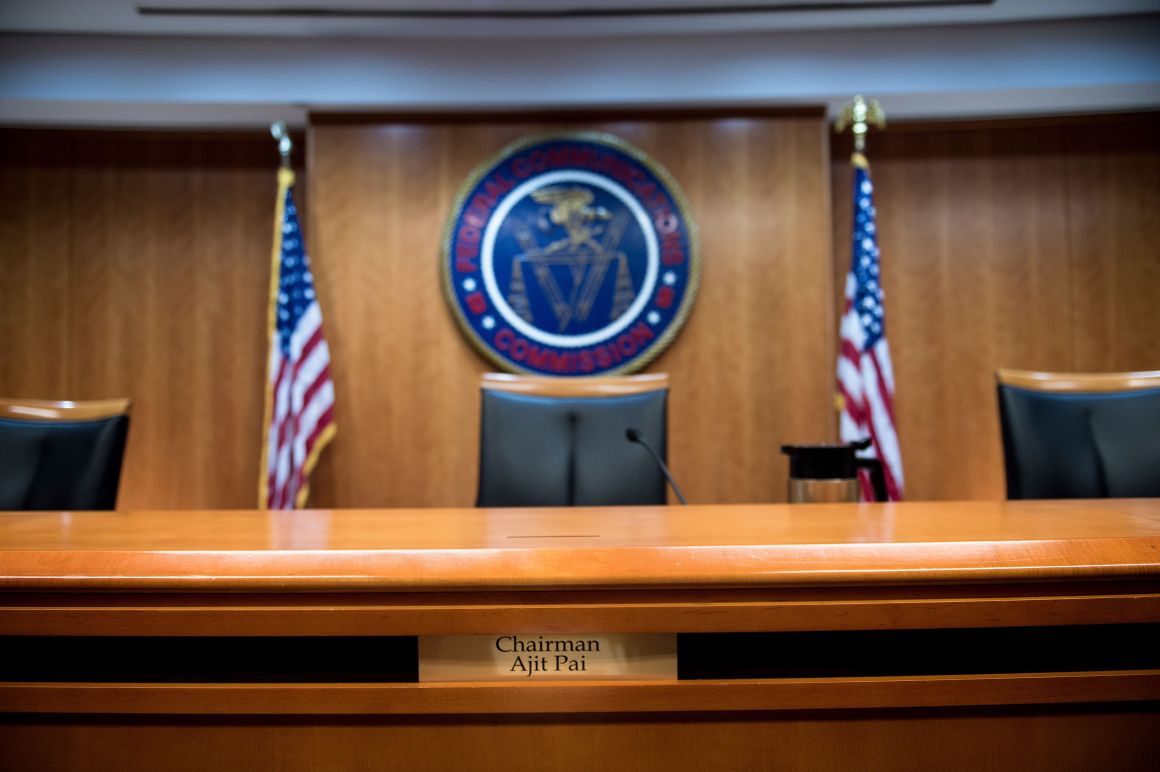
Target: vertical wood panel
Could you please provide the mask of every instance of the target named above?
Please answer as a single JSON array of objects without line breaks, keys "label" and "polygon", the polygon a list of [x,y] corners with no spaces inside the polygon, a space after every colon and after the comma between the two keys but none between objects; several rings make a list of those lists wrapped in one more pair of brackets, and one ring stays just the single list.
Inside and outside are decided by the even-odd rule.
[{"label": "vertical wood panel", "polygon": [[[777,501],[785,497],[785,466],[778,444],[833,439],[834,325],[849,259],[850,171],[839,139],[827,181],[828,136],[820,119],[787,115],[732,117],[669,116],[566,123],[544,119],[329,123],[311,130],[309,176],[298,192],[334,360],[339,434],[317,470],[314,503],[323,506],[463,505],[475,497],[479,373],[491,368],[462,338],[443,300],[438,269],[439,241],[449,206],[468,171],[512,140],[542,130],[609,130],[638,145],[670,170],[688,194],[701,237],[703,270],[701,294],[682,334],[649,369],[673,374],[670,458],[689,499],[696,502]],[[264,381],[265,317],[276,159],[267,136],[5,131],[0,136],[0,394],[52,398],[132,397],[134,410],[121,507],[253,507]],[[1024,124],[971,124],[895,128],[871,138],[889,331],[898,384],[897,411],[910,499],[995,498],[1004,495],[992,372],[997,367],[1092,370],[1160,368],[1160,254],[1155,223],[1160,204],[1156,115]]]},{"label": "vertical wood panel", "polygon": [[474,500],[478,451],[478,374],[492,368],[462,337],[443,298],[438,272],[440,237],[456,193],[471,170],[522,136],[547,131],[595,130],[612,132],[643,149],[673,174],[688,196],[701,236],[703,271],[700,295],[682,334],[649,369],[672,374],[669,453],[675,475],[694,503],[784,500],[785,462],[776,452],[779,441],[832,440],[831,394],[833,333],[827,305],[830,282],[825,134],[820,118],[764,117],[711,120],[625,120],[594,122],[502,121],[462,123],[318,125],[312,129],[310,170],[312,242],[335,364],[340,433],[330,464],[316,476],[316,501],[338,506],[468,505]]},{"label": "vertical wood panel", "polygon": [[[1002,498],[1005,489],[993,371],[1002,367],[1064,371],[1150,369],[1160,368],[1160,338],[1149,332],[1159,324],[1160,264],[1155,222],[1160,210],[1160,177],[1155,146],[1158,122],[1155,115],[1026,125],[980,124],[898,127],[869,139],[887,308],[887,328],[896,374],[896,407],[909,499]],[[832,177],[838,214],[834,219],[835,266],[840,275],[849,269],[849,140],[835,142]]]},{"label": "vertical wood panel", "polygon": [[0,393],[55,399],[80,399],[125,396],[134,401],[119,507],[251,507],[255,505],[265,343],[265,308],[277,160],[270,141],[263,137],[212,136],[5,131],[5,163],[0,178],[16,216],[7,226],[15,236],[0,243],[5,288],[0,330],[7,354],[0,358]]},{"label": "vertical wood panel", "polygon": [[49,139],[26,135],[18,142],[0,141],[0,293],[0,389],[6,396],[32,397],[66,388],[69,378],[69,305],[66,292],[69,282],[69,235],[73,225],[70,207],[69,184],[72,160],[68,152]]},{"label": "vertical wood panel", "polygon": [[1072,244],[1071,267],[1075,280],[1071,301],[1076,319],[1073,335],[1077,370],[1105,371],[1160,369],[1160,252],[1160,118],[1126,123],[1101,123],[1085,131],[1069,132],[1067,161],[1068,235]]},{"label": "vertical wood panel", "polygon": [[0,722],[0,751],[15,769],[36,772],[65,769],[83,772],[108,770],[194,772],[210,769],[276,769],[286,771],[403,769],[418,772],[493,770],[538,770],[632,772],[663,770],[794,770],[798,772],[894,772],[898,770],[987,770],[991,772],[1118,770],[1123,771],[1152,769],[1159,747],[1154,706],[1129,704],[1110,706],[873,711],[725,712],[718,714],[636,714],[537,717],[505,716],[442,718],[254,717],[247,720],[177,716],[151,718],[27,715]]}]

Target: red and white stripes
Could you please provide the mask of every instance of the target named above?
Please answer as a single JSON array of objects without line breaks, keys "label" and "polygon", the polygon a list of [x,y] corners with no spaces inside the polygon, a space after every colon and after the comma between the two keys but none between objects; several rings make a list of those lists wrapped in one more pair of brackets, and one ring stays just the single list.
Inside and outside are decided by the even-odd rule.
[{"label": "red and white stripes", "polygon": [[317,459],[316,449],[321,450],[320,441],[333,426],[334,387],[330,375],[328,346],[322,334],[321,312],[316,301],[308,306],[291,337],[289,358],[283,357],[279,347],[272,347],[269,372],[276,373],[272,386],[273,406],[268,432],[267,505],[269,509],[286,509],[304,505],[308,486],[307,477]]},{"label": "red and white stripes", "polygon": [[855,442],[870,436],[872,443],[870,453],[882,460],[889,500],[901,500],[903,488],[903,473],[893,408],[894,380],[887,339],[881,336],[867,351],[862,348],[865,336],[859,319],[853,308],[853,285],[855,281],[853,274],[847,277],[846,308],[841,323],[837,378],[842,407],[839,420],[839,434],[841,442]]}]

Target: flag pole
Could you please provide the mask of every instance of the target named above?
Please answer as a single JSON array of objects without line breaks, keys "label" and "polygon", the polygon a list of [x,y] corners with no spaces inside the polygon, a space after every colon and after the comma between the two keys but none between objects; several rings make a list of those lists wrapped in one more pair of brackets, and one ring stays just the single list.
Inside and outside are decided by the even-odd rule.
[{"label": "flag pole", "polygon": [[[277,121],[270,125],[271,134],[276,141],[281,160],[277,179],[278,185],[274,221],[269,294],[267,309],[267,350],[275,344],[277,301],[280,279],[280,271],[286,192],[293,183],[293,172],[290,165],[293,144],[284,121]],[[269,483],[268,476],[269,454],[269,437],[263,437],[259,477],[259,509],[267,509],[269,505]],[[272,364],[268,364],[264,403],[263,433],[269,433],[272,418],[274,397],[271,385],[274,376]]]},{"label": "flag pole", "polygon": [[[850,127],[854,138],[851,159],[854,174],[851,267],[846,279],[845,306],[839,327],[836,406],[838,414],[838,434],[841,442],[861,442],[869,438],[872,444],[866,453],[881,460],[889,500],[901,500],[903,487],[903,471],[893,408],[894,390],[893,370],[885,333],[884,292],[881,285],[876,219],[869,165],[865,155],[866,137],[871,125],[880,129],[885,126],[885,115],[877,101],[868,101],[859,95],[839,111],[834,130],[839,133]],[[867,480],[863,480],[863,500],[875,500]]]},{"label": "flag pole", "polygon": [[290,163],[293,144],[284,122],[273,123],[271,130],[281,156],[271,258],[271,275],[267,324],[269,348],[263,431],[264,438],[259,486],[259,508],[285,509],[302,508],[307,504],[310,490],[309,479],[321,453],[335,435],[334,407],[334,385],[330,375],[330,352],[324,336],[321,311],[292,193],[295,176]]},{"label": "flag pole", "polygon": [[[877,100],[866,101],[862,95],[856,95],[853,99],[842,106],[835,121],[834,128],[835,134],[842,134],[849,128],[853,135],[854,148],[851,157],[851,165],[857,168],[869,169],[868,161],[865,156],[866,136],[872,123],[879,130],[886,128],[885,114]],[[835,398],[835,410],[840,415],[846,408],[844,397],[839,391]]]}]

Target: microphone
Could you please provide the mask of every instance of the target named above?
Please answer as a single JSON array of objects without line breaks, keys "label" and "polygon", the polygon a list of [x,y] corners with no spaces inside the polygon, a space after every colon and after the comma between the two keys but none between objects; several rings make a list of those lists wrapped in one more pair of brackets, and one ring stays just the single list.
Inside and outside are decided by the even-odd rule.
[{"label": "microphone", "polygon": [[687,503],[664,461],[643,438],[642,434],[638,429],[629,427],[626,430],[625,436],[628,441],[642,446],[653,458],[659,467],[668,483],[672,488],[677,498],[682,505],[687,505]]}]

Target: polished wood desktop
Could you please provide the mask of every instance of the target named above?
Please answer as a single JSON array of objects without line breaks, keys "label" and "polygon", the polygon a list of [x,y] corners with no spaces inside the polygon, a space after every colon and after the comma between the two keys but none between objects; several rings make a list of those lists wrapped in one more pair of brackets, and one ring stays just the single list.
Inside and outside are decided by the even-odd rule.
[{"label": "polished wood desktop", "polygon": [[[686,636],[736,634],[897,635],[900,647],[987,631],[1047,631],[1065,646],[1076,629],[1129,637],[1160,625],[1160,500],[645,507],[585,509],[321,510],[296,512],[198,511],[0,513],[0,635],[9,641],[155,641],[159,648],[178,640],[331,639],[448,634],[675,632]],[[1149,768],[1160,748],[1160,663],[988,672],[955,670],[966,644],[919,654],[932,663],[932,672],[701,676],[654,682],[441,683],[218,679],[127,681],[97,676],[22,678],[13,664],[0,685],[0,767],[28,769],[382,768],[825,769],[972,768]]]}]

